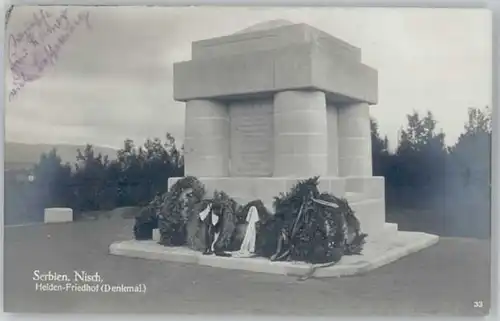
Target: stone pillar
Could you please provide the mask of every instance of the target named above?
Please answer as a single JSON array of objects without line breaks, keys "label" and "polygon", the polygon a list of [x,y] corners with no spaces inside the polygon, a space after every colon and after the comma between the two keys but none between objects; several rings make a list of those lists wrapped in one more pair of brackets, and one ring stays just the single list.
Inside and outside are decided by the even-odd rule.
[{"label": "stone pillar", "polygon": [[357,103],[344,105],[338,108],[338,122],[339,144],[339,176],[372,176],[371,134],[370,124],[369,107],[368,103]]},{"label": "stone pillar", "polygon": [[185,150],[185,176],[193,175],[199,177],[224,177],[229,176],[229,136],[230,124],[227,106],[221,102],[206,100],[191,100],[186,103],[185,138],[184,146]]},{"label": "stone pillar", "polygon": [[328,170],[327,172],[329,177],[337,177],[339,174],[339,154],[338,147],[339,149],[338,136],[338,108],[331,104],[327,104],[327,121],[328,143]]},{"label": "stone pillar", "polygon": [[274,177],[309,177],[317,175],[325,176],[327,172],[327,160],[328,154],[327,135],[326,100],[325,93],[318,91],[284,91],[274,95],[274,129],[275,133],[274,158]]}]

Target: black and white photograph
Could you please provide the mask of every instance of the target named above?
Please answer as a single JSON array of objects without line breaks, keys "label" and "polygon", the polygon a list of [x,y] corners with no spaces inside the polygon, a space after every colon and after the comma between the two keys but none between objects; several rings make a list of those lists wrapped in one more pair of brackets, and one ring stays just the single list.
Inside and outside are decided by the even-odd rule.
[{"label": "black and white photograph", "polygon": [[4,312],[13,313],[152,313],[201,316],[220,315],[302,317],[379,316],[488,316],[491,308],[491,171],[493,46],[492,12],[480,8],[201,6],[58,6],[14,5],[5,10],[4,88],[5,106],[4,177]]}]

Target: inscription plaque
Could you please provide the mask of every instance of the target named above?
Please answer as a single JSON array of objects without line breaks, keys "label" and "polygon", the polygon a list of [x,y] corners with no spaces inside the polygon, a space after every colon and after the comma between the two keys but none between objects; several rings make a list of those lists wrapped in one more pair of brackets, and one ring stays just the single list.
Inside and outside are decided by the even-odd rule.
[{"label": "inscription plaque", "polygon": [[272,100],[255,100],[253,101],[240,101],[229,103],[229,113],[231,122],[230,145],[230,154],[231,160],[230,175],[234,177],[263,176],[271,176],[273,171],[273,104]]}]

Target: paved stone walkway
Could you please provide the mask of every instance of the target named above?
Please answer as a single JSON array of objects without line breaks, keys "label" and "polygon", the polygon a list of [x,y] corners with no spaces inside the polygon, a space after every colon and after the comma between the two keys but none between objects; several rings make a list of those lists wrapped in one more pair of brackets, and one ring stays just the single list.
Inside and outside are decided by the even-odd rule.
[{"label": "paved stone walkway", "polygon": [[[192,265],[161,262],[108,255],[108,246],[113,241],[131,239],[132,221],[114,218],[97,221],[52,225],[37,225],[21,227],[7,227],[5,231],[5,248],[4,307],[7,312],[127,312],[178,313],[283,314],[329,316],[350,315],[483,315],[489,312],[490,279],[489,274],[489,242],[470,239],[443,238],[437,245],[364,275],[337,279],[299,281],[291,277],[228,270]],[[36,292],[32,278],[34,270],[49,271],[72,274],[73,270],[84,270],[88,272],[99,272],[105,283],[134,285],[143,282],[147,288],[146,294],[120,293],[74,293]],[[473,308],[474,301],[482,301],[483,308]]]}]

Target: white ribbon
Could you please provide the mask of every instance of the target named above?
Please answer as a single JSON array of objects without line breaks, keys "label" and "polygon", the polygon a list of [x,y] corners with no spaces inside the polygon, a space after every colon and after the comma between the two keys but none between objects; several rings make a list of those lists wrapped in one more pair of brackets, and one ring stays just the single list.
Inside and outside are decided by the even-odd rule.
[{"label": "white ribbon", "polygon": [[239,251],[239,255],[244,256],[251,255],[255,253],[256,231],[256,224],[259,220],[257,208],[253,206],[249,209],[246,220],[248,224],[244,238],[241,246]]},{"label": "white ribbon", "polygon": [[[199,213],[199,216],[202,221],[204,221],[211,212],[212,208],[212,204],[209,204],[203,211]],[[219,216],[216,215],[212,213],[211,216],[211,222],[214,227],[217,224],[219,220]],[[211,250],[214,251],[214,247],[220,235],[220,232],[216,232],[214,236],[214,239],[211,245]]]},{"label": "white ribbon", "polygon": [[211,246],[211,250],[214,251],[215,251],[215,247],[214,249],[215,244],[217,241],[219,237],[220,233],[221,232],[216,232],[214,236],[214,239]]},{"label": "white ribbon", "polygon": [[217,226],[215,225],[217,224],[219,220],[219,216],[214,214],[213,212],[211,216],[211,221],[213,226]]},{"label": "white ribbon", "polygon": [[199,216],[202,221],[204,221],[211,211],[212,204],[209,204],[203,211],[199,213]]}]

